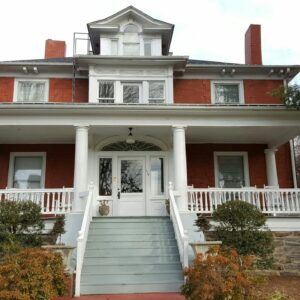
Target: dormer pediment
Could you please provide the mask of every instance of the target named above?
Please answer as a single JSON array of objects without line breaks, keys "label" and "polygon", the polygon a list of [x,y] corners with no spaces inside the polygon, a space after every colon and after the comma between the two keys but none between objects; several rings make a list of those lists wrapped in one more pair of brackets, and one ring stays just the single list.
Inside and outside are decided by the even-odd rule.
[{"label": "dormer pediment", "polygon": [[104,19],[92,22],[87,24],[88,29],[94,54],[100,54],[100,43],[99,43],[101,36],[109,34],[121,34],[125,32],[127,24],[133,24],[137,26],[139,34],[152,35],[160,35],[162,44],[162,55],[168,55],[173,32],[174,25],[160,20],[155,19],[141,11],[132,6],[128,6],[128,7]]}]

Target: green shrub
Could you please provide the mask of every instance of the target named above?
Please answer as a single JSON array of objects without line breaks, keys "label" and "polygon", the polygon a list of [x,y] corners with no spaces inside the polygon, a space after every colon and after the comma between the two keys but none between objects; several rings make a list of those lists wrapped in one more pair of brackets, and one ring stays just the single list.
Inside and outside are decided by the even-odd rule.
[{"label": "green shrub", "polygon": [[215,228],[217,238],[223,242],[223,245],[237,250],[240,255],[255,255],[257,259],[256,263],[259,268],[267,268],[271,266],[273,262],[273,252],[274,248],[272,235],[266,225],[266,219],[259,209],[253,205],[242,201],[237,200],[235,201],[230,201],[219,206],[213,214],[212,218],[217,224]]},{"label": "green shrub", "polygon": [[64,274],[64,269],[61,256],[58,254],[51,253],[45,250],[41,250],[37,248],[32,249],[28,248],[16,254],[7,256],[3,264],[0,265],[0,299],[5,300],[49,300],[59,296],[63,296],[66,291],[66,282],[67,278]]},{"label": "green shrub", "polygon": [[0,245],[6,244],[4,245],[15,243],[25,247],[34,246],[39,246],[41,243],[41,235],[43,227],[43,223],[41,219],[40,206],[30,201],[12,201],[4,200],[0,202]]},{"label": "green shrub", "polygon": [[247,271],[251,269],[253,261],[252,257],[246,256],[240,257],[235,250],[221,251],[219,247],[211,249],[205,257],[203,254],[198,254],[195,259],[192,266],[188,268],[183,272],[186,277],[186,282],[182,288],[182,293],[190,300],[225,300],[230,299],[247,300],[254,299],[252,296],[252,289],[254,283],[247,274]]}]

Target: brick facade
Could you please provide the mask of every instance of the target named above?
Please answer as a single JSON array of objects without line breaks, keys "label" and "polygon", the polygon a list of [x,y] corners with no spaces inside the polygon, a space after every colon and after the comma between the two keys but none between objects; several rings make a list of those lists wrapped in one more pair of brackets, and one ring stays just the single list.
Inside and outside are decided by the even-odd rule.
[{"label": "brick facade", "polygon": [[[72,79],[63,79],[51,78],[49,81],[49,102],[72,102]],[[76,79],[75,84],[75,93],[74,102],[81,103],[87,103],[88,101],[88,80],[86,79]]]},{"label": "brick facade", "polygon": [[14,83],[14,78],[8,77],[0,77],[0,102],[11,102],[13,101]]},{"label": "brick facade", "polygon": [[74,145],[64,144],[58,144],[24,145],[20,145],[6,144],[0,146],[0,189],[6,188],[8,183],[9,161],[11,152],[46,152],[46,165],[45,184],[45,188],[60,188],[64,186],[67,187],[73,187],[74,167],[74,161],[75,149]]},{"label": "brick facade", "polygon": [[[262,187],[267,184],[266,166],[264,150],[268,145],[254,144],[187,144],[187,154],[188,184],[195,187],[204,188],[215,186],[214,165],[214,151],[244,151],[248,153],[250,185],[253,186]],[[290,155],[289,144],[285,144],[279,148],[276,157],[279,183],[280,187],[285,188],[293,187],[293,182],[291,166],[291,159]]]}]

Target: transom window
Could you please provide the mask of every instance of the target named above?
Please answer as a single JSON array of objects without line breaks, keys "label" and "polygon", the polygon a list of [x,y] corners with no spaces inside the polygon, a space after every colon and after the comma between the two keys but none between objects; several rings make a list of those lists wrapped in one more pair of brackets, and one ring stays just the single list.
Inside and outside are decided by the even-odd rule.
[{"label": "transom window", "polygon": [[102,103],[113,103],[115,98],[114,93],[115,95],[114,88],[114,81],[99,81],[99,102]]},{"label": "transom window", "polygon": [[229,153],[223,152],[225,153],[215,153],[215,166],[216,186],[223,188],[240,188],[244,186],[249,186],[249,177],[248,170],[247,153]]},{"label": "transom window", "polygon": [[212,91],[212,99],[215,104],[239,104],[244,102],[243,95],[242,87],[242,83],[238,82],[213,82]]},{"label": "transom window", "polygon": [[155,102],[160,103],[165,101],[165,85],[163,81],[150,81],[149,84],[149,102],[151,103]]},{"label": "transom window", "polygon": [[13,155],[11,160],[12,164],[11,169],[12,167],[12,177],[11,186],[14,188],[26,189],[41,188],[43,187],[44,163],[44,155],[35,154],[30,156],[25,154],[21,154],[19,155]]},{"label": "transom window", "polygon": [[18,102],[42,102],[47,101],[48,95],[48,82],[44,80],[25,80],[21,79],[23,80],[18,80],[17,79],[15,89],[16,87],[16,93],[14,99]]}]

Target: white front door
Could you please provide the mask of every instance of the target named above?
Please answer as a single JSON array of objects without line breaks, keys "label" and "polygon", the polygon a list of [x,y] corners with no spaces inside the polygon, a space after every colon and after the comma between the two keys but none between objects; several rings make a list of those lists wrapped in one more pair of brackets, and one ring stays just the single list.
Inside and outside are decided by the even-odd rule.
[{"label": "white front door", "polygon": [[146,214],[146,202],[145,204],[146,196],[145,173],[145,157],[118,157],[118,164],[117,188],[118,216],[142,216]]}]

